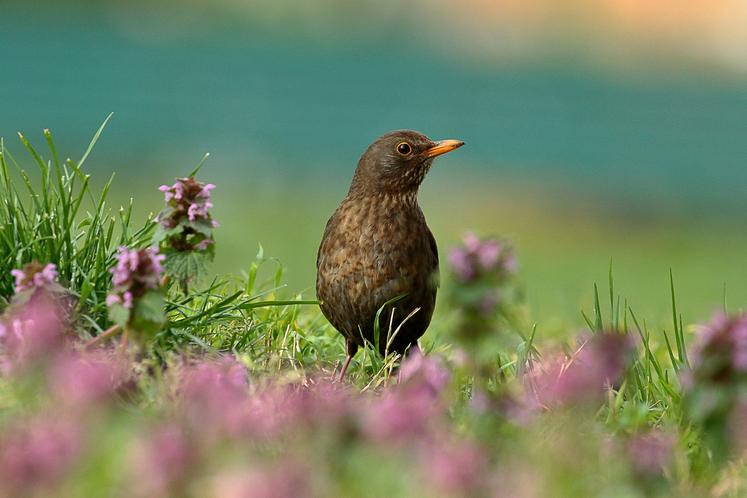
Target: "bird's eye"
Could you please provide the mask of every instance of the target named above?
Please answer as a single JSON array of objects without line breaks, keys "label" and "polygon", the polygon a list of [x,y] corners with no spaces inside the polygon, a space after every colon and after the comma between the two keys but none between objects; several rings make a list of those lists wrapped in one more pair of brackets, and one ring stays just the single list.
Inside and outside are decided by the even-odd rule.
[{"label": "bird's eye", "polygon": [[402,142],[397,145],[397,152],[402,155],[404,156],[409,155],[412,151],[412,147],[406,142]]}]

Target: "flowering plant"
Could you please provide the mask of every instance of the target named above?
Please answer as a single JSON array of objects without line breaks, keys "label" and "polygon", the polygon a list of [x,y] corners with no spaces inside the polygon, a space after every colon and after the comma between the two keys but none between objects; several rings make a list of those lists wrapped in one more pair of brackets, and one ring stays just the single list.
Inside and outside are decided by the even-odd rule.
[{"label": "flowering plant", "polygon": [[747,405],[747,314],[729,316],[723,313],[717,313],[710,322],[698,328],[696,339],[691,350],[690,359],[691,368],[683,371],[680,378],[685,392],[684,397],[686,412],[691,420],[701,425],[715,454],[723,456],[729,453],[725,450],[734,442],[731,436],[732,423],[741,407]]},{"label": "flowering plant", "polygon": [[213,206],[210,192],[215,188],[215,184],[204,184],[191,177],[178,179],[173,185],[162,185],[159,189],[164,195],[166,206],[158,216],[159,225],[152,241],[159,245],[166,258],[165,267],[167,274],[177,280],[183,289],[195,278],[204,273],[206,263],[214,258],[214,248],[213,229],[219,225],[211,216],[210,210]]},{"label": "flowering plant", "polygon": [[502,326],[500,320],[510,327],[516,323],[518,318],[520,295],[516,279],[518,263],[513,249],[507,242],[492,238],[479,239],[472,231],[463,236],[462,245],[451,249],[448,256],[452,279],[447,294],[448,299],[458,314],[458,321],[454,329],[457,338],[469,351],[472,364],[471,367],[479,370],[492,369],[501,345],[501,336],[496,334]]},{"label": "flowering plant", "polygon": [[52,263],[43,264],[36,261],[24,265],[21,269],[14,269],[10,272],[14,279],[14,289],[15,293],[10,302],[15,306],[19,306],[44,294],[46,299],[52,299],[59,300],[62,296],[66,294],[65,290],[58,282],[58,274],[56,265]]},{"label": "flowering plant", "polygon": [[455,285],[451,296],[452,300],[458,307],[474,317],[491,318],[505,310],[514,299],[513,280],[519,267],[512,247],[505,242],[494,239],[479,239],[474,233],[468,232],[463,236],[463,245],[452,249],[448,257]]},{"label": "flowering plant", "polygon": [[162,262],[164,258],[155,247],[143,249],[129,249],[125,247],[119,247],[117,263],[111,270],[113,288],[107,299],[110,319],[125,330],[132,330],[138,333],[153,333],[160,329],[165,322],[164,299],[160,284],[163,271]]}]

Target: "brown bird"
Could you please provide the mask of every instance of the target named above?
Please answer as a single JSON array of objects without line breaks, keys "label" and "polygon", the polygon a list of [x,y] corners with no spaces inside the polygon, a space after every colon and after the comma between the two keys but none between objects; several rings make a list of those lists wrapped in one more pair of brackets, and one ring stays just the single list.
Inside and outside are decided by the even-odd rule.
[{"label": "brown bird", "polygon": [[[322,312],[335,328],[345,337],[347,357],[340,375],[342,380],[353,357],[365,341],[376,346],[381,353],[392,352],[403,354],[411,347],[417,348],[417,340],[425,333],[434,311],[438,280],[438,256],[436,243],[417,201],[418,190],[435,157],[463,146],[463,141],[453,140],[434,141],[415,131],[401,130],[391,132],[379,138],[370,145],[359,160],[348,194],[327,223],[318,253],[316,290]],[[379,313],[378,345],[375,336],[377,313]]]}]

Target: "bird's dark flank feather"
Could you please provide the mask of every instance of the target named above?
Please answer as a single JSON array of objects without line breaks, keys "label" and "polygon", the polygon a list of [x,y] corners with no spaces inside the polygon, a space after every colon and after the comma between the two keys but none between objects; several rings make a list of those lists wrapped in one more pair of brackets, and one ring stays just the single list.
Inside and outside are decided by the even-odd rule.
[{"label": "bird's dark flank feather", "polygon": [[376,345],[381,352],[387,350],[402,353],[422,336],[428,327],[435,305],[438,274],[438,256],[436,243],[417,201],[418,188],[436,156],[460,146],[462,142],[452,141],[435,142],[416,132],[396,131],[377,139],[361,157],[348,194],[327,223],[318,253],[316,290],[323,314],[346,339],[349,358],[366,342],[374,343],[374,324],[377,312],[389,301],[399,296],[405,296],[384,308],[380,315],[380,342]]}]

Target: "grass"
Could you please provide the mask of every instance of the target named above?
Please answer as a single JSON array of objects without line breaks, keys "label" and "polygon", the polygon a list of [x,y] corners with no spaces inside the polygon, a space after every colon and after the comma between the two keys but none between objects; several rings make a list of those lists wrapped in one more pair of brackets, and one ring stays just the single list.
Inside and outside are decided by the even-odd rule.
[{"label": "grass", "polygon": [[[223,487],[212,488],[227,470],[238,468],[243,478],[255,475],[254,492],[274,482],[266,496],[419,496],[505,495],[515,496],[742,496],[747,490],[739,453],[709,445],[709,426],[692,417],[680,378],[692,369],[688,358],[689,334],[673,271],[669,272],[669,325],[662,331],[657,320],[653,328],[621,292],[610,261],[604,286],[589,282],[593,291],[581,314],[589,330],[575,342],[563,340],[562,374],[594,377],[594,368],[578,371],[573,358],[586,358],[594,366],[595,342],[622,335],[635,342],[621,372],[598,398],[592,385],[581,383],[584,402],[549,404],[543,409],[527,405],[528,380],[555,364],[557,339],[545,338],[524,303],[516,303],[519,319],[490,322],[487,351],[461,341],[456,331],[465,318],[464,311],[444,302],[422,346],[428,358],[440,359],[442,366],[424,364],[413,374],[398,370],[397,356],[382,357],[374,348],[364,347],[353,362],[343,394],[322,388],[344,358],[343,338],[323,319],[314,301],[288,291],[283,284],[283,266],[260,250],[245,273],[205,278],[186,293],[173,283],[165,288],[167,323],[128,364],[128,379],[104,408],[85,408],[87,442],[67,456],[56,454],[50,461],[77,461],[71,468],[31,461],[16,485],[32,492],[65,496],[128,495],[130,485],[146,496],[203,496]],[[134,201],[113,213],[106,200],[113,180],[94,193],[82,168],[107,122],[103,123],[79,161],[60,161],[51,133],[44,131],[47,148],[43,156],[24,136],[19,137],[35,170],[31,174],[0,143],[0,263],[0,294],[7,304],[15,293],[9,271],[31,261],[56,263],[62,283],[76,301],[76,332],[83,341],[110,327],[105,305],[118,246],[141,247],[149,245],[156,221],[148,217],[142,224],[134,222]],[[56,362],[56,356],[47,356],[30,372],[18,366],[0,377],[0,476],[14,468],[4,455],[23,423],[53,412],[81,414],[60,400]],[[232,354],[248,372],[250,397],[232,390],[231,376],[212,370],[210,384],[191,399],[189,381],[199,374],[183,358],[206,362]],[[249,399],[263,416],[253,426],[278,420],[281,427],[250,436],[213,437],[232,412],[244,414]],[[157,441],[163,427],[188,433],[172,464],[148,466],[148,438]],[[289,468],[304,474],[304,490],[281,494],[275,471],[290,483]],[[421,423],[382,433],[381,421],[412,419],[425,410]],[[288,385],[310,390],[311,398],[295,406],[295,391],[272,394]],[[450,380],[444,385],[428,375],[444,367]],[[660,446],[636,454],[635,444],[650,445],[652,440]],[[200,409],[197,423],[190,419],[191,402]],[[0,484],[0,492],[19,492],[9,484]],[[14,362],[9,345],[0,354]],[[157,448],[158,462],[171,458]],[[79,372],[75,382],[91,380]]]}]

